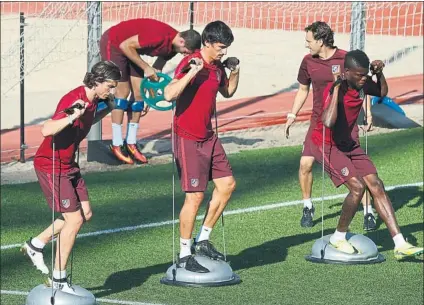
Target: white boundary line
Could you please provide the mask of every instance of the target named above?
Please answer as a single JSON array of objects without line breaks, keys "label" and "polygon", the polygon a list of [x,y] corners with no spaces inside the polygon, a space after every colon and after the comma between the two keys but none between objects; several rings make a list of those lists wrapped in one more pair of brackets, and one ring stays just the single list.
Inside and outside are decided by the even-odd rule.
[{"label": "white boundary line", "polygon": [[[123,227],[114,229],[110,229],[85,233],[81,234],[78,234],[77,238],[80,238],[92,236],[104,235],[122,232],[127,231],[132,231],[142,229],[160,227],[173,224],[172,219],[167,221],[143,224],[135,226]],[[303,203],[303,200],[297,200],[295,201],[284,202],[260,206],[252,207],[248,208],[232,210],[225,212],[224,211],[224,215],[232,215],[248,213],[273,209],[276,209],[282,207],[290,206]],[[386,187],[386,191],[394,190],[395,189],[412,187],[417,186],[423,186],[424,182],[416,182],[418,183],[404,184]],[[325,201],[346,197],[347,193],[342,194],[323,197]],[[1,246],[1,250],[5,250],[15,248],[22,246],[22,244],[10,244]],[[197,216],[196,220],[202,220],[204,216]],[[313,200],[319,200],[322,198],[313,198]],[[174,222],[179,223],[179,219]]]},{"label": "white boundary line", "polygon": [[[163,305],[165,304],[153,303],[138,302],[132,301],[128,301],[111,299],[107,299],[99,298],[101,299],[96,299],[96,302],[125,305]],[[1,290],[0,293],[3,295],[11,295],[26,296],[30,293],[23,291],[15,291],[5,290]]]}]

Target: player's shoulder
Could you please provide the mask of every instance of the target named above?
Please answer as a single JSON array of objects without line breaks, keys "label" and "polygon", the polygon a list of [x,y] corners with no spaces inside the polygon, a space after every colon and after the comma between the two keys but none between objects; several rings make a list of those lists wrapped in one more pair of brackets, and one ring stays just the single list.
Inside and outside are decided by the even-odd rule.
[{"label": "player's shoulder", "polygon": [[310,54],[306,54],[303,58],[303,60],[301,61],[305,62],[313,60],[313,56]]},{"label": "player's shoulder", "polygon": [[84,86],[80,86],[73,89],[67,93],[62,97],[61,102],[66,103],[72,103],[79,99],[82,99],[84,96],[85,91]]},{"label": "player's shoulder", "polygon": [[336,51],[335,55],[341,58],[344,58],[348,52],[345,50],[337,48]]},{"label": "player's shoulder", "polygon": [[202,59],[202,57],[200,53],[200,51],[196,51],[183,57],[183,60],[182,58],[181,63],[187,63],[192,59],[197,58]]}]

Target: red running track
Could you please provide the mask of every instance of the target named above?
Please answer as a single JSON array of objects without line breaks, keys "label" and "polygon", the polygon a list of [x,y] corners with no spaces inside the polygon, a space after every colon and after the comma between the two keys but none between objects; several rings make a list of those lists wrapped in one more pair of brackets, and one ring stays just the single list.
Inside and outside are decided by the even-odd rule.
[{"label": "red running track", "polygon": [[[281,124],[286,123],[286,115],[290,110],[296,93],[295,91],[266,96],[262,96],[222,102],[217,103],[218,113],[218,131],[222,132]],[[398,104],[419,103],[423,103],[423,75],[417,75],[402,77],[388,79],[389,91],[389,96],[395,100]],[[138,134],[138,139],[153,139],[166,138],[170,136],[172,112],[153,111],[140,120],[140,128]],[[19,159],[20,133],[19,127],[13,130],[1,130],[1,162],[8,162]],[[33,125],[25,127],[25,134],[26,144],[30,147],[24,152],[27,159],[34,155],[43,138],[41,134],[41,125]],[[311,93],[298,117],[298,120],[305,121],[310,119],[312,104],[312,95]],[[105,140],[111,139],[112,132],[110,115],[102,121],[102,139]],[[85,140],[81,144],[81,152],[86,151],[87,144]]]},{"label": "red running track", "polygon": [[[351,2],[212,2],[195,2],[194,9],[194,24],[204,24],[217,19],[221,20],[233,27],[239,27],[253,29],[280,29],[288,31],[302,31],[306,25],[318,20],[323,20],[330,24],[336,33],[349,33],[351,20]],[[421,36],[423,32],[423,2],[366,2],[367,33],[375,34],[413,36]],[[154,18],[169,23],[180,25],[189,25],[189,2],[102,2],[102,17],[104,21],[121,21],[136,18]],[[85,18],[86,2],[67,3],[43,2],[1,2],[1,14],[16,14],[23,11],[27,15],[34,15],[39,16],[43,11],[43,17],[52,18],[64,18],[68,19]]]}]

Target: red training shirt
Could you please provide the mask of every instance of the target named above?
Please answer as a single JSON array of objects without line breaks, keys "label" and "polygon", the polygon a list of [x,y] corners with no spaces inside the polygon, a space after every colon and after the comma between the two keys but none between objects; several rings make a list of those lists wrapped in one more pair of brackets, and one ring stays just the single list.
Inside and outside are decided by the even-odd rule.
[{"label": "red training shirt", "polygon": [[[343,151],[348,151],[355,143],[354,139],[352,139],[352,131],[356,124],[362,105],[364,101],[365,95],[381,96],[380,90],[376,83],[371,79],[369,78],[363,86],[363,92],[364,96],[361,98],[359,91],[348,87],[347,82],[343,81],[339,88],[338,96],[337,119],[335,124],[331,129],[327,128],[325,130],[325,143],[328,144],[335,145]],[[324,126],[321,120],[322,113],[328,106],[331,102],[330,89],[333,83],[331,83],[324,89],[323,98],[325,102],[323,109],[319,115],[320,119],[317,123],[312,134],[312,141],[317,145],[322,145],[322,135]]]},{"label": "red training shirt", "polygon": [[193,58],[202,58],[204,67],[191,81],[183,91],[176,102],[176,111],[174,120],[175,132],[178,136],[197,141],[204,141],[211,137],[214,133],[212,128],[211,119],[216,107],[216,98],[219,88],[228,85],[228,79],[221,61],[215,61],[209,64],[205,62],[199,50],[184,58],[177,67],[175,71],[174,79],[180,79],[185,75],[181,71],[188,63]]},{"label": "red training shirt", "polygon": [[[85,87],[81,86],[74,89],[62,97],[52,118],[54,120],[65,118],[67,115],[62,111],[66,108],[70,107],[75,101],[80,100],[89,103],[84,113],[81,117],[74,121],[73,125],[67,126],[60,132],[54,136],[55,144],[55,163],[54,165],[55,173],[65,173],[78,166],[75,160],[75,154],[80,143],[87,135],[91,128],[97,108],[97,101],[90,102],[86,94]],[[53,136],[47,136],[43,141],[37,151],[34,160],[34,166],[36,170],[51,173],[53,168]]]},{"label": "red training shirt", "polygon": [[317,56],[313,56],[309,54],[304,57],[300,66],[297,79],[300,84],[304,85],[308,85],[312,84],[313,92],[313,112],[311,118],[311,124],[315,124],[316,122],[321,120],[320,113],[321,115],[323,104],[323,100],[322,100],[324,89],[328,84],[334,82],[333,71],[333,66],[339,66],[339,72],[344,71],[344,60],[347,52],[337,48],[332,57],[326,59],[322,59]]},{"label": "red training shirt", "polygon": [[138,41],[141,48],[136,50],[139,54],[151,56],[160,56],[164,57],[168,60],[177,54],[173,50],[172,42],[178,33],[177,30],[165,23],[152,19],[147,19],[141,18],[139,19],[133,19],[121,22],[109,29],[109,39],[112,46],[118,50],[120,50],[119,45],[128,38],[138,35]]}]

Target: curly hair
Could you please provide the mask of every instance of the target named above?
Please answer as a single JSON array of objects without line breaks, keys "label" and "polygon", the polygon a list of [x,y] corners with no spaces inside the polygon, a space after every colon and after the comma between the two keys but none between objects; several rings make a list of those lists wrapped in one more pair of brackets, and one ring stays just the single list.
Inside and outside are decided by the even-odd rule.
[{"label": "curly hair", "polygon": [[119,68],[116,64],[111,61],[101,61],[92,66],[91,72],[87,72],[84,78],[83,83],[89,88],[93,88],[97,83],[101,83],[107,81],[107,80],[118,81],[121,79],[121,72]]},{"label": "curly hair", "polygon": [[322,40],[324,45],[328,47],[334,47],[334,33],[333,31],[327,23],[321,21],[317,21],[313,23],[304,28],[306,32],[311,31],[315,40]]}]

